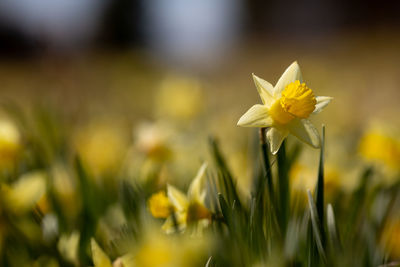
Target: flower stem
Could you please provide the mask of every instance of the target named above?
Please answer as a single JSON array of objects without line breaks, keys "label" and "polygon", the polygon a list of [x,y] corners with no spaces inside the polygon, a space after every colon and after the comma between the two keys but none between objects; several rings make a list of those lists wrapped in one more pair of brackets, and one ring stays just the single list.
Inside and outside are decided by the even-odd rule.
[{"label": "flower stem", "polygon": [[268,143],[267,145],[266,135],[267,127],[262,127],[264,128],[260,128],[260,141],[262,152],[266,177],[268,190],[270,201],[273,202],[275,197],[274,196],[273,185],[272,180],[271,165],[269,160]]},{"label": "flower stem", "polygon": [[289,168],[286,153],[286,146],[284,140],[279,150],[277,155],[278,171],[278,200],[279,214],[278,219],[281,229],[283,236],[285,235],[288,222],[289,214],[290,195],[289,184],[288,170]]}]

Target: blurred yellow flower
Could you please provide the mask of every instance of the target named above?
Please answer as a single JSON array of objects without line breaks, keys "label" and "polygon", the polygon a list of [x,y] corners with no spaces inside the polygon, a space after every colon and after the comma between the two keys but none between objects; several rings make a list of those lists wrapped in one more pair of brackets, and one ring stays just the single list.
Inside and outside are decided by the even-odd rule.
[{"label": "blurred yellow flower", "polygon": [[304,142],[316,148],[320,147],[320,138],[318,132],[308,119],[311,114],[315,114],[321,112],[324,107],[328,105],[332,98],[324,96],[319,96],[315,97],[313,92],[306,84],[302,82],[302,77],[298,63],[294,62],[288,67],[274,87],[269,83],[253,74],[253,78],[263,103],[263,105],[257,104],[251,107],[238,121],[238,126],[249,127],[269,127],[267,134],[267,138],[270,145],[271,153],[276,154],[282,143],[289,133],[295,136]]},{"label": "blurred yellow flower", "polygon": [[316,182],[317,178],[317,174],[314,169],[310,168],[307,166],[298,162],[296,162],[291,168],[289,173],[291,189],[297,192],[302,194],[306,194],[307,189],[313,190],[315,187]]},{"label": "blurred yellow flower", "polygon": [[393,170],[400,171],[400,140],[399,136],[392,132],[382,126],[375,125],[370,128],[362,137],[360,141],[359,147],[359,151],[361,155],[368,161],[373,162],[384,165],[389,168]]},{"label": "blurred yellow flower", "polygon": [[176,236],[166,236],[155,231],[151,234],[147,234],[143,240],[134,251],[121,257],[114,262],[115,266],[135,267],[133,266],[148,267],[181,267],[204,266],[206,262],[206,249],[210,246],[211,242],[206,237],[196,238],[190,238],[186,235]]},{"label": "blurred yellow flower", "polygon": [[22,146],[21,145],[21,138],[20,133],[18,129],[14,123],[10,121],[5,119],[1,119],[0,122],[0,168],[7,168],[12,166],[21,150]]},{"label": "blurred yellow flower", "polygon": [[206,192],[203,188],[204,178],[207,166],[207,164],[203,164],[189,187],[187,195],[171,185],[167,185],[167,193],[169,200],[176,211],[173,215],[168,217],[162,228],[166,233],[170,233],[174,232],[176,227],[175,223],[177,223],[178,229],[182,231],[186,229],[187,225],[195,222],[199,222],[198,226],[202,228],[203,225],[207,225],[211,217],[211,213],[205,206],[204,201],[205,203]]},{"label": "blurred yellow flower", "polygon": [[62,234],[59,239],[57,246],[57,248],[60,253],[64,258],[70,262],[76,264],[74,265],[79,265],[78,255],[78,251],[80,236],[79,232],[75,231],[74,231],[70,234]]},{"label": "blurred yellow flower", "polygon": [[152,195],[148,201],[148,206],[151,213],[155,218],[166,218],[170,216],[171,212],[173,209],[173,207],[166,194],[163,190]]},{"label": "blurred yellow flower", "polygon": [[60,208],[61,208],[68,219],[72,219],[76,217],[80,211],[81,205],[81,197],[78,196],[78,192],[77,188],[76,183],[73,176],[68,173],[67,167],[62,163],[55,163],[51,169],[50,174],[52,181],[53,191],[57,200],[60,204]]},{"label": "blurred yellow flower", "polygon": [[37,171],[22,175],[17,181],[10,186],[4,184],[1,188],[3,200],[7,208],[11,211],[15,213],[23,213],[33,208],[37,203],[44,195],[46,191],[46,177],[44,172]]},{"label": "blurred yellow flower", "polygon": [[141,124],[137,127],[135,131],[134,136],[136,147],[139,151],[148,157],[155,160],[165,160],[171,155],[171,151],[170,147],[169,142],[170,133],[169,132],[170,128],[166,124],[158,122],[153,123],[147,122]]},{"label": "blurred yellow flower", "polygon": [[97,174],[105,172],[109,172],[117,168],[123,159],[127,148],[127,139],[123,130],[116,123],[96,122],[89,125],[89,127],[81,130],[78,134],[76,140],[76,147],[83,161]]},{"label": "blurred yellow flower", "polygon": [[185,121],[193,118],[202,110],[204,102],[202,90],[202,87],[199,81],[188,77],[176,76],[171,75],[165,78],[161,83],[159,91],[157,92],[155,104],[157,114],[162,117],[166,117],[178,120],[183,120]]},{"label": "blurred yellow flower", "polygon": [[400,259],[400,221],[398,218],[397,220],[391,219],[393,220],[389,220],[388,224],[383,228],[383,232],[381,240],[381,242],[386,251],[395,259]]}]

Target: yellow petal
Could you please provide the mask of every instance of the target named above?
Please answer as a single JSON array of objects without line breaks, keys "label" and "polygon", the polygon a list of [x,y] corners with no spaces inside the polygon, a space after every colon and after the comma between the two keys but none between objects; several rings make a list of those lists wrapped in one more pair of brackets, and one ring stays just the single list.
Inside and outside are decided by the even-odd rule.
[{"label": "yellow petal", "polygon": [[282,92],[285,88],[288,85],[298,80],[302,83],[302,77],[299,65],[298,65],[297,61],[295,61],[287,68],[278,81],[274,88],[274,98],[280,98]]},{"label": "yellow petal", "polygon": [[189,204],[189,200],[187,199],[186,195],[171,185],[167,185],[167,195],[170,201],[177,211],[182,211],[186,210]]},{"label": "yellow petal", "polygon": [[95,267],[113,267],[109,258],[105,253],[100,247],[95,240],[95,239],[92,238],[91,241],[92,259]]},{"label": "yellow petal", "polygon": [[264,105],[270,106],[274,101],[273,94],[273,86],[268,82],[264,80],[253,74],[252,74],[254,82]]},{"label": "yellow petal", "polygon": [[323,96],[317,96],[316,98],[317,104],[315,106],[315,110],[314,108],[313,114],[316,114],[321,112],[333,99],[333,97]]},{"label": "yellow petal", "polygon": [[288,131],[283,129],[281,130],[279,130],[275,128],[270,128],[267,133],[267,139],[269,143],[270,147],[271,153],[275,155],[278,151],[283,141],[287,136],[288,135]]},{"label": "yellow petal", "polygon": [[249,109],[239,120],[237,124],[238,125],[244,127],[268,127],[272,126],[273,122],[273,120],[269,115],[268,107],[264,105],[256,104]]},{"label": "yellow petal", "polygon": [[315,148],[319,148],[320,146],[320,138],[319,134],[317,130],[308,119],[296,119],[291,122],[290,122],[288,126],[290,133],[297,137],[298,138],[302,141],[314,147]]},{"label": "yellow petal", "polygon": [[40,199],[45,193],[46,189],[46,175],[42,172],[34,172],[25,174],[16,182],[10,187],[3,187],[2,189],[6,204],[13,212],[20,213],[27,211],[32,208]]},{"label": "yellow petal", "polygon": [[60,237],[57,246],[58,250],[63,257],[64,258],[70,262],[76,264],[74,265],[78,265],[78,250],[80,237],[80,233],[76,231],[75,231],[70,234],[63,233]]},{"label": "yellow petal", "polygon": [[203,188],[203,177],[205,176],[207,165],[207,163],[203,163],[203,164],[200,168],[196,176],[190,185],[188,191],[188,196],[189,200],[193,201],[197,201],[201,203],[203,203],[205,198],[205,191]]},{"label": "yellow petal", "polygon": [[173,208],[169,200],[169,199],[164,191],[160,191],[156,193],[155,193],[149,198],[148,203],[148,207],[153,217],[158,218],[167,218],[170,214],[173,209]]}]

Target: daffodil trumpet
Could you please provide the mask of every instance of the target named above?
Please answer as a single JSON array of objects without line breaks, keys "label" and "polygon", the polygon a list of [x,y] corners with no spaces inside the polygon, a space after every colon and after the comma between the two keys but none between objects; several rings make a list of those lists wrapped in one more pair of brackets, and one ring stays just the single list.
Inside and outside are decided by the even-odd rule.
[{"label": "daffodil trumpet", "polygon": [[251,107],[239,120],[237,124],[244,127],[255,127],[268,128],[266,135],[272,155],[277,153],[283,141],[289,133],[295,136],[299,139],[315,148],[319,148],[321,143],[319,133],[308,119],[311,114],[316,114],[322,111],[329,103],[333,97],[321,96],[315,96],[313,91],[304,83],[298,63],[294,62],[285,71],[274,87],[268,82],[260,78],[253,74],[253,79],[263,104],[257,104]]},{"label": "daffodil trumpet", "polygon": [[191,183],[188,190],[187,195],[171,185],[168,185],[166,192],[162,191],[151,196],[149,200],[149,209],[153,216],[157,218],[167,218],[162,228],[166,233],[181,232],[185,230],[188,225],[195,225],[196,230],[199,232],[211,222],[212,218],[212,213],[205,205],[206,190],[204,188],[204,177],[206,173],[207,164],[203,164],[200,168],[196,176]]}]

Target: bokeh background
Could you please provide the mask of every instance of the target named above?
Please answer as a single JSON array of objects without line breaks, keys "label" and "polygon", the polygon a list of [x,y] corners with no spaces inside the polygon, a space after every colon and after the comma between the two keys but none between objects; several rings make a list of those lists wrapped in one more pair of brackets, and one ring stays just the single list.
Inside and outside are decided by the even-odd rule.
[{"label": "bokeh background", "polygon": [[2,98],[20,102],[27,100],[49,102],[73,112],[91,111],[97,115],[101,113],[119,112],[130,118],[147,117],[153,105],[152,98],[161,80],[171,73],[195,78],[202,82],[207,100],[206,104],[213,108],[234,108],[237,116],[257,98],[250,76],[253,72],[273,83],[291,62],[298,59],[306,80],[317,93],[333,95],[337,102],[326,112],[343,122],[354,118],[353,123],[359,123],[370,117],[397,110],[399,74],[400,5],[395,1],[284,1],[213,0],[190,2],[179,0],[168,1],[108,0],[95,1],[47,0],[30,1],[22,0],[5,0],[0,2],[0,74]]},{"label": "bokeh background", "polygon": [[274,84],[288,65],[297,59],[301,67],[305,81],[319,95],[333,96],[335,100],[317,119],[316,124],[326,123],[328,139],[335,145],[335,139],[346,140],[342,153],[349,155],[358,150],[358,137],[376,121],[392,126],[398,124],[400,88],[400,5],[395,1],[274,1],[212,0],[201,1],[121,0],[82,1],[76,0],[39,0],[34,2],[23,0],[5,0],[0,2],[0,100],[6,104],[14,104],[27,109],[38,106],[52,110],[57,118],[73,129],[71,139],[83,139],[82,143],[96,145],[103,142],[104,137],[95,138],[96,127],[112,128],[117,137],[115,142],[122,147],[140,139],[137,133],[143,124],[156,124],[167,121],[179,121],[180,129],[198,137],[189,146],[195,153],[198,162],[203,156],[207,135],[217,136],[229,154],[238,152],[238,162],[244,162],[239,153],[244,151],[250,139],[250,130],[236,127],[237,120],[252,104],[260,102],[251,78],[252,72]]},{"label": "bokeh background", "polygon": [[[288,65],[296,60],[300,63],[305,81],[317,94],[333,96],[336,100],[316,119],[319,126],[323,121],[327,126],[327,134],[339,138],[350,134],[360,135],[374,120],[396,125],[399,112],[400,55],[400,4],[396,1],[274,1],[212,0],[201,1],[121,0],[82,1],[76,0],[5,0],[0,2],[0,98],[3,103],[16,103],[21,107],[41,106],[53,108],[72,126],[91,128],[92,121],[118,124],[127,134],[144,121],[161,121],[171,117],[182,121],[187,128],[200,124],[205,131],[193,146],[201,147],[208,135],[215,135],[223,139],[222,144],[233,150],[230,139],[237,144],[250,130],[237,128],[236,123],[241,114],[251,105],[260,101],[251,78],[252,72],[274,84]],[[348,138],[354,151],[357,146],[355,139]],[[132,134],[126,135],[123,142],[132,142]]]},{"label": "bokeh background", "polygon": [[2,102],[29,109],[33,106],[41,106],[52,110],[73,128],[90,130],[94,124],[111,125],[126,143],[136,138],[131,132],[145,122],[165,121],[172,118],[187,130],[202,128],[200,136],[192,145],[200,159],[207,135],[216,135],[228,149],[238,150],[233,143],[241,147],[248,142],[249,130],[236,128],[236,121],[248,107],[259,100],[251,78],[252,72],[274,84],[288,65],[296,60],[300,63],[305,81],[319,95],[333,96],[335,100],[324,113],[317,118],[317,125],[327,124],[328,140],[347,136],[348,142],[345,153],[354,152],[358,145],[357,137],[377,121],[394,127],[398,125],[400,70],[400,4],[395,1],[261,1],[227,0],[188,1],[90,0],[39,0],[34,2],[23,0],[5,0],[0,2],[0,97]]}]

